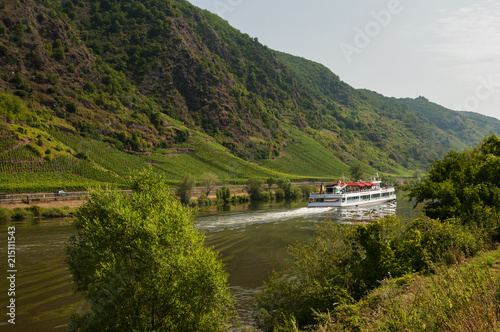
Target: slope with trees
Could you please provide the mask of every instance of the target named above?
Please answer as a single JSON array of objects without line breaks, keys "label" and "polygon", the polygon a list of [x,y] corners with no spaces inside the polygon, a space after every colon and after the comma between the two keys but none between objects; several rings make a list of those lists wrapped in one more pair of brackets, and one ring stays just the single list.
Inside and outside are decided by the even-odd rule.
[{"label": "slope with trees", "polygon": [[[199,177],[204,171],[199,167],[203,162],[221,179],[236,181],[256,176],[264,178],[277,171],[286,172],[289,178],[313,177],[332,178],[346,171],[351,160],[359,160],[366,170],[408,176],[413,168],[422,169],[430,162],[443,156],[449,148],[464,149],[489,132],[500,133],[500,122],[477,114],[452,112],[420,98],[413,100],[399,100],[352,88],[324,66],[305,59],[270,50],[256,39],[240,32],[215,15],[197,8],[185,1],[132,0],[32,1],[5,0],[0,15],[0,174],[5,191],[20,191],[23,183],[33,183],[32,178],[41,178],[39,188],[53,189],[47,179],[55,175],[70,188],[81,188],[98,181],[124,185],[130,175],[148,165],[167,175],[172,182],[178,182],[185,170],[180,171],[180,165],[187,162],[194,167],[193,174]],[[231,155],[231,167],[212,158],[219,153]]]}]

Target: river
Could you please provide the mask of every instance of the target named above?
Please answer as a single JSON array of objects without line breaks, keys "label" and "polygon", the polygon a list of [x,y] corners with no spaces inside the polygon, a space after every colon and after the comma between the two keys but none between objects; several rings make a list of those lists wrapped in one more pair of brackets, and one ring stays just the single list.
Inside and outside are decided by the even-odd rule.
[{"label": "river", "polygon": [[[267,204],[232,207],[229,211],[210,209],[200,211],[195,219],[196,227],[206,234],[206,245],[219,252],[226,265],[231,289],[235,295],[238,313],[243,327],[252,324],[252,298],[268,275],[274,269],[279,269],[287,256],[286,247],[298,241],[309,241],[313,236],[318,223],[335,220],[348,223],[361,222],[387,214],[396,214],[400,216],[414,216],[410,202],[399,201],[393,203],[361,209],[347,209],[319,208],[309,209],[304,202],[288,204]],[[64,245],[74,231],[71,225],[72,219],[15,222],[0,225],[0,258],[2,268],[0,272],[0,306],[4,312],[0,321],[0,331],[63,331],[70,314],[85,307],[85,303],[81,297],[72,293],[70,275],[64,262],[65,258]],[[7,291],[10,287],[7,263],[7,235],[9,226],[15,226],[16,250],[16,263],[15,296],[9,296]],[[7,308],[10,298],[15,298],[16,312],[15,326],[7,323]]]}]

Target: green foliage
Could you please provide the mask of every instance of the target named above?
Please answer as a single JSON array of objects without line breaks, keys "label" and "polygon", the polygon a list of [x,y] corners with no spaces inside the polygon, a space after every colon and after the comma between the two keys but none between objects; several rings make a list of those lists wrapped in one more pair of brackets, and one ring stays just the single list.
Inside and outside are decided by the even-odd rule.
[{"label": "green foliage", "polygon": [[40,206],[36,205],[34,205],[29,208],[32,213],[36,218],[40,218],[42,216],[42,212],[43,210]]},{"label": "green foliage", "polygon": [[266,183],[268,186],[268,190],[271,190],[271,187],[276,183],[276,179],[272,177],[268,177],[270,178],[267,178]]},{"label": "green foliage", "polygon": [[[439,268],[436,274],[425,277],[417,275],[396,279],[388,279],[377,289],[372,292],[355,305],[338,306],[333,312],[320,314],[318,318],[322,323],[322,331],[445,331],[495,331],[499,329],[497,307],[500,290],[498,265],[499,253],[496,251],[482,256],[464,266],[455,266],[449,269]],[[355,318],[357,322],[355,327],[351,323]]]},{"label": "green foliage", "polygon": [[96,87],[94,83],[92,82],[87,82],[83,87],[84,91],[85,91],[89,93],[94,93],[96,91]]},{"label": "green foliage", "polygon": [[368,292],[379,286],[382,280],[401,277],[416,272],[431,272],[436,266],[453,264],[465,257],[477,253],[481,246],[481,240],[461,226],[455,223],[443,223],[437,220],[422,218],[411,221],[404,221],[391,216],[367,225],[348,226],[327,222],[321,224],[312,243],[293,245],[289,250],[291,257],[288,267],[270,278],[256,297],[258,310],[257,315],[258,326],[266,331],[271,331],[276,327],[285,323],[285,319],[294,317],[301,328],[315,323],[315,312],[326,312],[335,310],[336,304],[348,304],[360,299]]},{"label": "green foliage", "polygon": [[9,50],[8,46],[7,46],[0,42],[0,57],[4,56],[8,54]]},{"label": "green foliage", "polygon": [[357,161],[351,161],[349,165],[349,172],[351,177],[353,181],[357,181],[362,180],[362,178],[364,173],[363,169],[362,164]]},{"label": "green foliage", "polygon": [[197,205],[202,206],[206,206],[211,204],[211,202],[210,200],[205,193],[202,193],[197,200]]},{"label": "green foliage", "polygon": [[317,191],[317,188],[313,185],[304,184],[300,185],[300,188],[302,195],[304,198],[308,198],[311,193]]},{"label": "green foliage", "polygon": [[0,207],[0,222],[9,222],[11,219],[12,214],[11,210],[4,208]]},{"label": "green foliage", "polygon": [[444,219],[458,217],[464,224],[475,225],[485,229],[492,236],[500,236],[498,220],[500,201],[500,139],[494,135],[486,138],[475,149],[468,149],[461,152],[451,151],[444,158],[433,163],[426,177],[417,186],[408,188],[410,199],[415,198],[417,203],[424,203],[424,212],[430,217]]},{"label": "green foliage", "polygon": [[231,314],[232,301],[227,285],[227,278],[222,262],[214,252],[204,247],[204,236],[193,226],[193,211],[176,201],[165,184],[165,178],[148,172],[139,176],[134,182],[132,195],[126,195],[119,191],[92,190],[90,199],[79,211],[74,223],[77,233],[70,240],[66,248],[68,256],[67,262],[73,277],[75,291],[82,293],[90,305],[90,311],[73,317],[67,329],[90,331],[222,331],[228,328],[227,324]]},{"label": "green foliage", "polygon": [[276,200],[280,201],[285,199],[285,193],[283,189],[279,188],[278,187],[275,191],[275,194]]},{"label": "green foliage", "polygon": [[24,119],[22,116],[29,112],[24,102],[19,97],[8,94],[0,91],[0,114],[5,115],[9,120],[20,119],[18,120]]},{"label": "green foliage", "polygon": [[293,185],[292,184],[289,179],[288,179],[281,178],[276,181],[277,186],[283,191],[283,198],[286,200],[294,200],[300,197],[301,195],[301,190],[297,187]]},{"label": "green foliage", "polygon": [[231,195],[230,190],[228,187],[224,186],[222,187],[217,189],[216,194],[217,199],[225,204],[229,204],[231,201]]},{"label": "green foliage", "polygon": [[65,108],[67,112],[72,113],[76,113],[77,111],[77,107],[75,103],[69,103],[65,105]]},{"label": "green foliage", "polygon": [[17,207],[12,210],[11,217],[12,220],[24,220],[33,218],[34,215],[33,215],[32,211],[24,209],[24,208]]},{"label": "green foliage", "polygon": [[263,182],[261,179],[257,178],[251,178],[247,181],[245,189],[249,195],[252,201],[258,201],[262,199],[262,197],[263,187],[262,189]]},{"label": "green foliage", "polygon": [[59,208],[47,208],[42,210],[41,215],[45,218],[59,218],[71,215],[73,213],[67,208],[63,209]]},{"label": "green foliage", "polygon": [[208,196],[214,187],[219,181],[218,176],[213,173],[209,172],[207,173],[203,173],[200,178],[201,185],[206,188],[205,189],[205,195]]},{"label": "green foliage", "polygon": [[186,173],[182,175],[180,182],[176,190],[176,194],[180,197],[181,202],[185,205],[189,205],[191,198],[192,190],[195,185],[195,180],[191,174],[187,173]]},{"label": "green foliage", "polygon": [[52,44],[51,51],[51,55],[56,61],[61,62],[65,59],[65,52],[64,48],[60,39],[56,39]]},{"label": "green foliage", "polygon": [[176,133],[176,143],[183,143],[187,142],[190,136],[189,134],[189,130],[185,129],[181,130],[177,130]]}]

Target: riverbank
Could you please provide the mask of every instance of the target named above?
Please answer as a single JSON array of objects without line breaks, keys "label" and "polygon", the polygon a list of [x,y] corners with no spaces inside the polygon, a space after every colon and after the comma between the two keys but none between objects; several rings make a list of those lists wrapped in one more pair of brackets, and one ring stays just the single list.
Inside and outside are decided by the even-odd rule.
[{"label": "riverbank", "polygon": [[[78,192],[67,192],[65,196],[57,195],[53,193],[30,193],[6,195],[2,198],[0,198],[0,207],[12,210],[16,208],[29,208],[36,205],[42,208],[59,208],[68,207],[74,209],[78,208],[86,202],[88,197],[88,191],[80,191]],[[230,189],[231,195],[246,196],[249,194],[244,190],[244,186],[226,186]],[[198,199],[205,190],[203,187],[195,187],[192,192],[191,199]],[[215,192],[218,187],[212,190],[208,198],[214,199],[216,197]]]},{"label": "riverbank", "polygon": [[[60,194],[52,193],[33,193],[11,194],[4,194],[0,195],[0,208],[5,208],[11,210],[18,208],[29,208],[36,205],[42,208],[59,208],[68,207],[74,209],[78,208],[84,204],[88,197],[88,191],[79,191],[77,192],[65,192],[64,196]],[[213,188],[207,197],[209,200],[216,200],[216,190],[224,187],[229,188],[231,196],[249,196],[248,192],[245,189],[245,185],[220,185]],[[206,192],[206,188],[202,186],[197,186],[192,189],[191,194],[191,199],[196,201]],[[306,184],[314,186],[319,184],[314,184],[302,182],[297,182],[292,184],[298,186]],[[276,186],[275,184],[272,190],[274,190]],[[175,192],[175,188],[171,189]],[[130,190],[123,190],[126,192]]]},{"label": "riverbank", "polygon": [[316,331],[330,332],[345,331],[383,331],[387,330],[408,331],[498,331],[500,327],[498,294],[500,293],[500,249],[494,249],[490,251],[482,252],[473,258],[466,259],[450,267],[440,267],[432,274],[418,274],[408,275],[402,278],[387,278],[381,281],[381,286],[369,293],[360,301],[353,305],[341,305],[337,307],[334,313],[322,314],[318,317],[322,322]]},{"label": "riverbank", "polygon": [[69,199],[61,199],[55,200],[53,199],[49,200],[31,201],[28,203],[25,201],[8,202],[4,202],[0,203],[0,208],[5,208],[11,210],[18,208],[29,208],[36,205],[42,208],[63,208],[67,207],[73,209],[78,208],[86,202],[86,198],[73,198]]}]

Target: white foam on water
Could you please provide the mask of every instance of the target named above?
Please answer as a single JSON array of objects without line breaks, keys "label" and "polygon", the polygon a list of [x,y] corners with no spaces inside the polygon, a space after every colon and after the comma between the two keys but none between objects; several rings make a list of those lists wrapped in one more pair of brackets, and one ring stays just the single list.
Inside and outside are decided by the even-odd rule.
[{"label": "white foam on water", "polygon": [[312,216],[321,215],[333,209],[331,208],[311,208],[303,207],[289,210],[274,210],[254,211],[230,213],[223,215],[200,217],[196,219],[196,223],[197,227],[206,230],[212,230],[219,228],[223,229],[244,227],[245,226],[263,223],[269,223],[283,221],[302,217],[305,219]]}]

